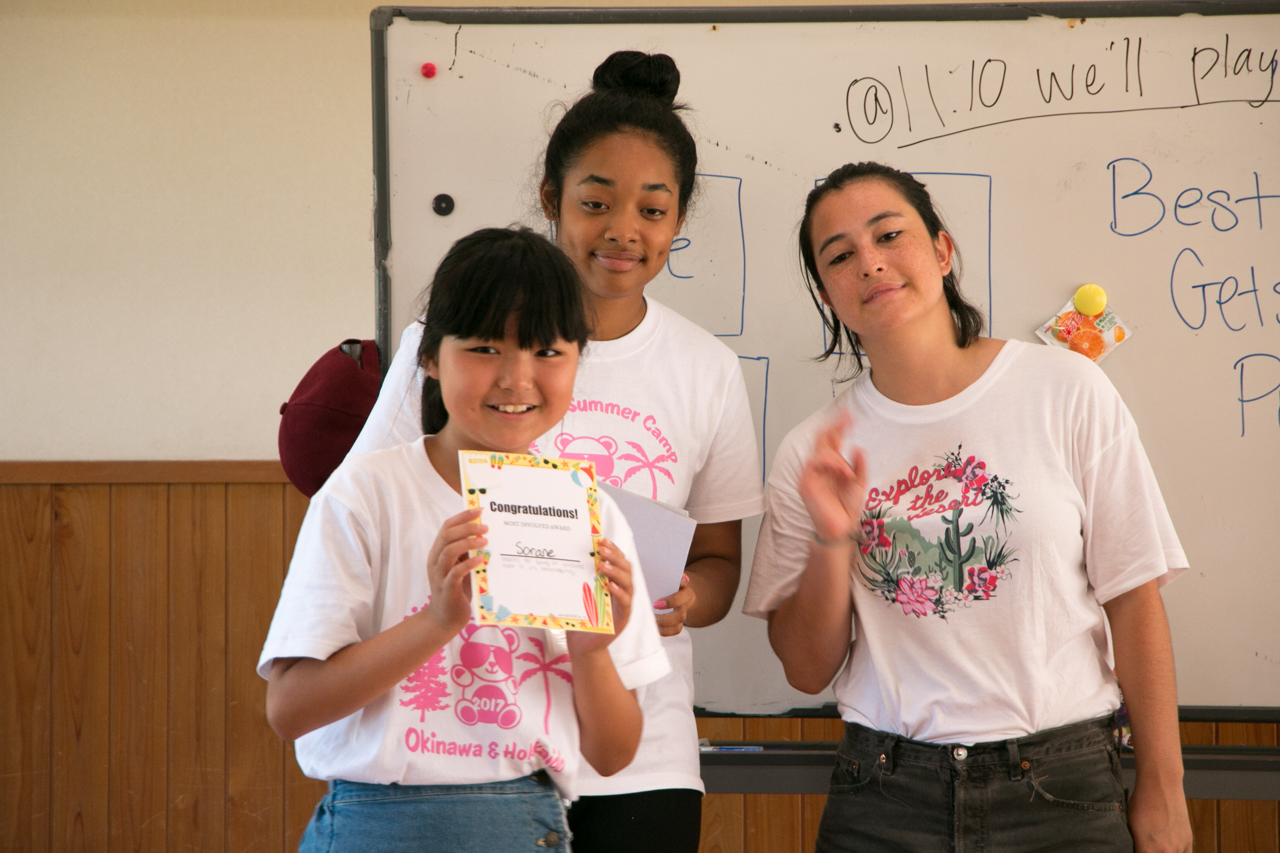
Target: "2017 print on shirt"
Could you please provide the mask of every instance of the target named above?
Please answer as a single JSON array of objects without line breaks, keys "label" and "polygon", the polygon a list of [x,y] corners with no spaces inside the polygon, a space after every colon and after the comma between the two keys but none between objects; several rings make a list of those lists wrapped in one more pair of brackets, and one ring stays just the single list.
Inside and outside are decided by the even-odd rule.
[{"label": "2017 print on shirt", "polygon": [[988,470],[987,462],[972,455],[964,457],[962,445],[923,465],[916,465],[890,486],[869,488],[861,524],[861,559],[857,564],[861,582],[889,603],[900,605],[905,616],[946,618],[951,611],[994,598],[999,582],[1009,578],[1018,559],[1007,540],[1009,525],[1017,521],[1016,495],[1010,493],[1011,482]]}]

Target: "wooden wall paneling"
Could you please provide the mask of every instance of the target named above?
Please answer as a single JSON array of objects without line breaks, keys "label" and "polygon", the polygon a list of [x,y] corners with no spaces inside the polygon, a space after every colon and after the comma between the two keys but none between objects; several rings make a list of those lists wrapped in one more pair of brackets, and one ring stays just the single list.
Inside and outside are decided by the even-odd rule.
[{"label": "wooden wall paneling", "polygon": [[[295,850],[318,801],[327,793],[327,783],[306,777],[298,766],[292,743],[285,745],[285,850]],[[298,532],[309,503],[307,498],[290,484],[284,487],[284,543],[283,558],[287,567],[292,556]]]},{"label": "wooden wall paneling", "polygon": [[[700,853],[745,853],[745,796],[741,794],[709,794],[704,797],[702,803]],[[744,727],[742,718],[723,718],[710,717],[697,719],[698,736],[718,741],[739,741],[744,739]]]},{"label": "wooden wall paneling", "polygon": [[186,853],[211,853],[225,849],[226,783],[226,549],[226,484],[174,484],[169,486],[169,633],[168,642],[169,704],[168,805],[169,849]]},{"label": "wooden wall paneling", "polygon": [[[822,813],[826,803],[826,794],[802,795],[802,851],[812,851],[815,846]],[[809,718],[802,721],[801,732],[801,739],[808,741],[840,741],[843,734],[844,724],[842,719]]]},{"label": "wooden wall paneling", "polygon": [[[802,794],[750,794],[745,796],[746,853],[800,853],[803,843]],[[744,722],[745,738],[750,741],[760,740],[777,741],[801,740],[801,719],[747,718]]]},{"label": "wooden wall paneling", "polygon": [[[1187,799],[1193,835],[1193,849],[1198,853],[1219,853],[1218,838],[1217,801],[1209,800]],[[1213,745],[1215,741],[1215,723],[1184,722],[1179,725],[1181,743],[1196,745]]]},{"label": "wooden wall paneling", "polygon": [[[1269,801],[1224,800],[1218,802],[1219,834],[1219,849],[1225,853],[1244,851],[1248,853],[1277,853],[1280,849],[1280,803]],[[1218,745],[1277,745],[1277,724],[1217,723]]]},{"label": "wooden wall paneling", "polygon": [[111,487],[111,563],[110,814],[110,848],[113,853],[166,850],[167,844],[168,692],[168,486],[154,485],[117,485]]},{"label": "wooden wall paneling", "polygon": [[743,719],[744,727],[744,739],[748,741],[797,741],[802,740],[802,719],[796,718],[747,717]]},{"label": "wooden wall paneling", "polygon": [[284,846],[284,746],[267,724],[265,713],[266,682],[257,676],[255,669],[278,598],[284,575],[284,503],[281,485],[227,484],[227,744],[227,850],[239,853],[280,853]]},{"label": "wooden wall paneling", "polygon": [[117,460],[95,461],[16,461],[0,460],[0,484],[142,484],[175,483],[179,484],[208,483],[288,483],[279,460]]},{"label": "wooden wall paneling", "polygon": [[111,487],[107,485],[61,485],[52,487],[53,514],[54,682],[52,717],[53,745],[53,794],[52,815],[53,851],[104,851],[109,849],[110,818],[111,696]]},{"label": "wooden wall paneling", "polygon": [[0,486],[0,565],[4,565],[4,581],[0,586],[0,732],[4,732],[0,746],[0,844],[13,851],[49,851],[51,839],[50,805],[52,788],[50,715],[52,704],[52,528],[51,489],[46,486]]}]

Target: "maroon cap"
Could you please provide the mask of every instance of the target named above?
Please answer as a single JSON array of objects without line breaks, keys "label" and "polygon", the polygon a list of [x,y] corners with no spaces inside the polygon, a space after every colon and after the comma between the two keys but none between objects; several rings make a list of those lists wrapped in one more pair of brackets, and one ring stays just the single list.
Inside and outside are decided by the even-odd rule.
[{"label": "maroon cap", "polygon": [[373,340],[349,339],[326,353],[310,368],[279,412],[282,416],[278,436],[279,457],[285,472],[296,488],[308,497],[314,495],[343,460],[358,436],[377,398],[381,380],[378,348]]}]

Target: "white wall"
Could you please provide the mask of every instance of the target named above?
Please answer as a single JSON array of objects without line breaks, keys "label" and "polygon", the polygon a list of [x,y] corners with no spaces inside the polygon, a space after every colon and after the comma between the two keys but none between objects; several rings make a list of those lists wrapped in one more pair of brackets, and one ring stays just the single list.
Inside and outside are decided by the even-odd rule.
[{"label": "white wall", "polygon": [[372,337],[374,318],[371,232],[372,184],[369,11],[374,0],[249,2],[230,0],[119,0],[115,2],[0,0],[0,333],[5,357],[0,372],[0,460],[274,459],[279,408],[312,360],[345,337]]}]

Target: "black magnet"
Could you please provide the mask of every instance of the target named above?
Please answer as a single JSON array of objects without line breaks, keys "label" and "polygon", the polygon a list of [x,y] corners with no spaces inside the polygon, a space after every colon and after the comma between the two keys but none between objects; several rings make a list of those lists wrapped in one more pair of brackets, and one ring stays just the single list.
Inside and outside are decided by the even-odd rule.
[{"label": "black magnet", "polygon": [[453,212],[455,205],[453,198],[450,195],[441,193],[435,196],[432,203],[432,208],[435,213],[442,216],[447,216]]}]

